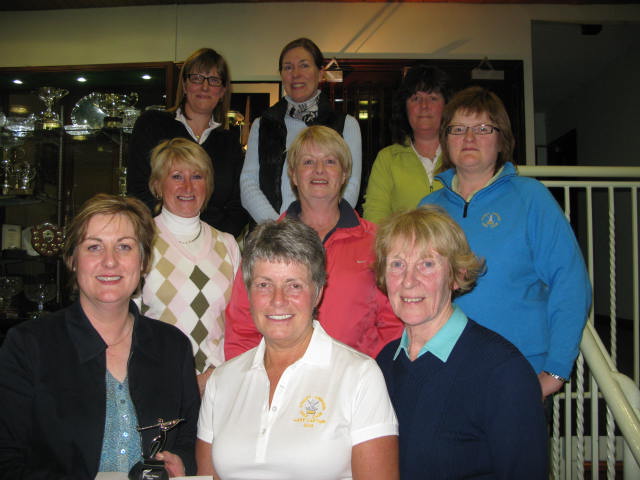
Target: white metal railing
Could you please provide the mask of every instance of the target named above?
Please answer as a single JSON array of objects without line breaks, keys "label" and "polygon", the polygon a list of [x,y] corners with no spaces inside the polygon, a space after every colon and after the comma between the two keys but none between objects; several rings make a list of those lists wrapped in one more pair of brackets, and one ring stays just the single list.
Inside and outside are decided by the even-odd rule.
[{"label": "white metal railing", "polygon": [[[572,380],[553,400],[551,459],[551,479],[600,479],[600,466],[607,468],[603,478],[613,480],[621,464],[625,480],[640,479],[640,375],[640,349],[638,209],[638,191],[640,187],[640,167],[594,167],[520,166],[520,175],[536,177],[558,196],[567,217],[571,220],[584,253],[594,291],[594,300],[588,324],[585,330]],[[601,334],[609,337],[607,349],[596,329],[596,322]],[[585,459],[591,467],[590,477],[585,477]],[[619,368],[628,371],[633,380],[620,373]]]}]

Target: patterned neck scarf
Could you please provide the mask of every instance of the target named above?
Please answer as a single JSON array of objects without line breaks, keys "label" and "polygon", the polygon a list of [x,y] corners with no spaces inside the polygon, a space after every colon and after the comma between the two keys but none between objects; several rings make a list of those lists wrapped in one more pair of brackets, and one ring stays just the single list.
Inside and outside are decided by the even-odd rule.
[{"label": "patterned neck scarf", "polygon": [[318,104],[320,96],[320,90],[317,90],[313,97],[306,101],[301,103],[296,102],[287,96],[285,97],[289,105],[287,112],[290,117],[303,121],[307,125],[311,125],[316,119],[318,115]]}]

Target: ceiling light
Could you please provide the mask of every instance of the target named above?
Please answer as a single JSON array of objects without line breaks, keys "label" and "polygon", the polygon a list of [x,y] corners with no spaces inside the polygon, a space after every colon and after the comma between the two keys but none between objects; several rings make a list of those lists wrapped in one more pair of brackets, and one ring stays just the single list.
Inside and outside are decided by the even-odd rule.
[{"label": "ceiling light", "polygon": [[14,78],[13,83],[18,85],[22,85],[24,83],[19,79],[15,79]]},{"label": "ceiling light", "polygon": [[88,80],[84,77],[81,76],[76,79],[79,82],[83,83],[87,81]]},{"label": "ceiling light", "polygon": [[149,74],[145,74],[140,77],[145,80],[150,80],[152,78]]}]

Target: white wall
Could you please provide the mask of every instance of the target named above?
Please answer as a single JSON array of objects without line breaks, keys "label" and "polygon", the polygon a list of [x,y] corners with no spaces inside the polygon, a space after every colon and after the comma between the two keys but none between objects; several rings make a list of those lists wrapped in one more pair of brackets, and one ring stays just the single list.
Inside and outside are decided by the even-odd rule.
[{"label": "white wall", "polygon": [[308,36],[318,43],[327,56],[358,57],[468,59],[487,57],[491,59],[520,60],[524,61],[527,152],[529,163],[534,159],[534,121],[531,73],[531,20],[543,20],[587,23],[640,20],[640,5],[506,5],[371,3],[296,3],[228,4],[133,7],[25,12],[3,12],[0,16],[0,66],[34,66],[183,60],[192,51],[202,46],[211,46],[224,54],[231,66],[233,78],[237,80],[268,80],[277,78],[276,63],[280,49],[286,42],[299,36]]}]

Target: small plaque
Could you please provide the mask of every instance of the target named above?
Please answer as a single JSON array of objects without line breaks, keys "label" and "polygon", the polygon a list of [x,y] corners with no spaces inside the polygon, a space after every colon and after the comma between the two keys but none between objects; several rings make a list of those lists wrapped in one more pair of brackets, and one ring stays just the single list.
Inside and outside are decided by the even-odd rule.
[{"label": "small plaque", "polygon": [[59,226],[47,222],[34,226],[31,235],[31,241],[33,249],[41,255],[44,256],[55,256],[60,253],[64,245],[64,235]]}]

